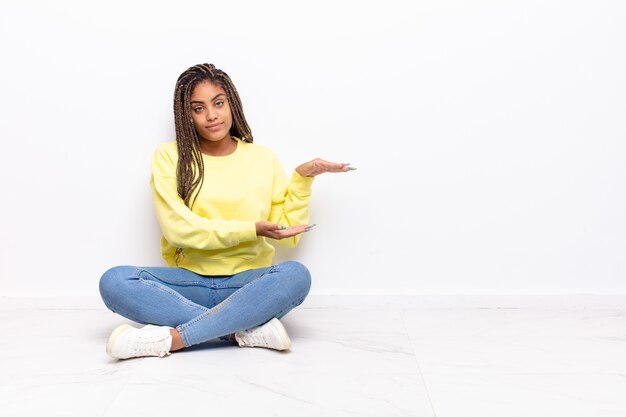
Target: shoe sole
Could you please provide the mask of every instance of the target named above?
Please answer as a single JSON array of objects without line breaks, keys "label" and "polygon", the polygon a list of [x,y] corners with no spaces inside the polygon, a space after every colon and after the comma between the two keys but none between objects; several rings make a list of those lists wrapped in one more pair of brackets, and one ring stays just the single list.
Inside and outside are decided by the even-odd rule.
[{"label": "shoe sole", "polygon": [[291,346],[291,341],[282,323],[277,318],[273,318],[270,322],[277,335],[281,341],[283,346],[287,346],[278,350],[289,350]]},{"label": "shoe sole", "polygon": [[110,356],[116,359],[119,359],[112,354],[113,347],[117,338],[121,334],[127,330],[133,328],[133,327],[127,324],[123,324],[125,325],[121,325],[114,329],[110,336],[109,336],[106,347],[106,353]]}]

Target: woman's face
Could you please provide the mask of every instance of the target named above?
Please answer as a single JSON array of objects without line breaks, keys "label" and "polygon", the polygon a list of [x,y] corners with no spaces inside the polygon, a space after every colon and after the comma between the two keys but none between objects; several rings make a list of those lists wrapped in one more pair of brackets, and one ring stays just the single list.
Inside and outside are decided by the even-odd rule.
[{"label": "woman's face", "polygon": [[232,124],[232,113],[224,89],[218,85],[205,81],[195,86],[192,92],[190,102],[192,118],[196,130],[202,138],[213,142],[217,142],[226,138],[230,138],[230,131]]}]

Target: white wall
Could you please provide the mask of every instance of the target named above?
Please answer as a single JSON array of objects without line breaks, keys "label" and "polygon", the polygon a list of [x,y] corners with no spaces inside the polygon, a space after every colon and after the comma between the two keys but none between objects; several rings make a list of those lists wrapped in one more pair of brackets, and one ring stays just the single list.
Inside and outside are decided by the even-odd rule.
[{"label": "white wall", "polygon": [[626,141],[626,5],[620,1],[525,0],[321,1],[303,3],[290,1],[180,1],[174,2],[132,1],[87,2],[75,0],[3,2],[0,11],[1,72],[2,212],[0,219],[0,293],[58,292],[96,293],[101,272],[117,264],[163,265],[159,251],[159,231],[150,201],[149,162],[155,147],[173,138],[172,95],[177,76],[191,65],[208,61],[227,71],[238,87],[256,142],[272,147],[288,170],[316,156],[357,166],[356,173],[320,176],[314,185],[312,221],[318,224],[295,251],[280,250],[278,259],[295,257],[308,265],[314,274],[314,292],[624,292],[626,288]]}]

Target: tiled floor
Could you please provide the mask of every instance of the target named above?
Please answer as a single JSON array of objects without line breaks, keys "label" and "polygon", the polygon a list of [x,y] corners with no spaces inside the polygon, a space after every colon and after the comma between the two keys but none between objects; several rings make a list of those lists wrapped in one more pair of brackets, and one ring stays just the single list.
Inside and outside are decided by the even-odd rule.
[{"label": "tiled floor", "polygon": [[104,309],[22,309],[0,308],[0,331],[3,337],[0,352],[0,416],[28,416],[104,416],[108,417],[163,416],[339,416],[536,417],[599,417],[626,416],[626,308],[584,310],[367,308],[353,305],[349,308],[298,308],[283,319],[293,341],[291,352],[283,353],[262,349],[241,348],[221,342],[212,342],[175,353],[165,358],[144,358],[113,362],[103,351],[109,331],[125,320]]}]

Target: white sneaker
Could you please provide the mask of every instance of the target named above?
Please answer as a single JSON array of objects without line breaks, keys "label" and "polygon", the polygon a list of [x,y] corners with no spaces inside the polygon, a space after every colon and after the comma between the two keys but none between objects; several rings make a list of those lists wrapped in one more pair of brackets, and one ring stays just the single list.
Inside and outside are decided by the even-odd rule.
[{"label": "white sneaker", "polygon": [[235,334],[235,338],[240,347],[263,347],[278,350],[288,350],[291,346],[291,341],[283,325],[276,317],[264,324],[244,331],[236,332]]},{"label": "white sneaker", "polygon": [[170,331],[173,327],[163,326],[147,325],[139,329],[126,324],[115,328],[107,340],[106,351],[109,356],[118,359],[125,359],[135,357],[154,356],[163,357],[169,355],[172,342]]}]

